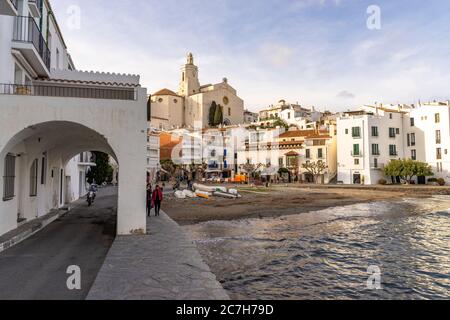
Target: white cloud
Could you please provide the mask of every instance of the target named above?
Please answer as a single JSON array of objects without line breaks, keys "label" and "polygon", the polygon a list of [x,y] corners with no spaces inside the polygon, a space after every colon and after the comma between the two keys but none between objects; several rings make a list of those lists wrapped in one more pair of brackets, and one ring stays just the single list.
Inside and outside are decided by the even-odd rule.
[{"label": "white cloud", "polygon": [[264,59],[270,63],[275,66],[284,66],[288,64],[292,61],[293,53],[294,53],[293,49],[287,46],[279,44],[273,43],[268,43],[262,46],[261,51]]},{"label": "white cloud", "polygon": [[[336,109],[381,101],[390,102],[402,101],[407,102],[449,95],[450,72],[447,61],[450,53],[449,45],[445,42],[447,26],[434,18],[430,26],[405,17],[401,9],[393,13],[392,21],[384,20],[382,30],[370,33],[364,26],[365,7],[358,13],[353,11],[355,6],[345,6],[343,1],[319,0],[285,1],[282,5],[269,0],[263,4],[257,0],[242,2],[236,0],[204,2],[200,1],[140,1],[131,7],[129,1],[110,0],[114,4],[107,8],[99,2],[86,0],[60,0],[53,3],[54,9],[61,14],[60,24],[77,68],[141,74],[141,84],[151,93],[165,86],[176,91],[179,79],[179,66],[184,63],[186,53],[192,51],[199,67],[201,83],[216,83],[226,76],[250,109],[267,106],[281,98],[324,109]],[[82,10],[82,30],[68,31],[64,20],[65,8],[72,3],[79,4]],[[301,10],[308,7],[321,9],[307,14]],[[336,7],[342,5],[339,12],[340,17],[336,17]],[[357,22],[356,15],[360,14],[361,21]]]},{"label": "white cloud", "polygon": [[305,8],[312,7],[316,6],[323,7],[329,4],[331,5],[338,6],[341,4],[342,0],[297,0],[292,4],[292,8],[298,10],[304,9]]},{"label": "white cloud", "polygon": [[337,95],[338,98],[348,99],[352,99],[356,97],[354,94],[346,90],[339,92]]}]

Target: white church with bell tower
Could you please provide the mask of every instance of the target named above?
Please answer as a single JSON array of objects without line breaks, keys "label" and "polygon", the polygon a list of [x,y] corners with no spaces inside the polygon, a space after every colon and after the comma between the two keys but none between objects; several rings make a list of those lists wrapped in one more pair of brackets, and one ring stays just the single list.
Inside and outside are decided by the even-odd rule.
[{"label": "white church with bell tower", "polygon": [[200,92],[200,84],[198,76],[198,67],[194,65],[194,59],[192,53],[188,53],[187,62],[181,69],[181,78],[179,86],[178,93],[181,96],[187,96],[195,94]]},{"label": "white church with bell tower", "polygon": [[181,67],[180,82],[177,93],[168,89],[162,89],[155,93],[151,97],[151,125],[157,129],[166,130],[170,130],[180,128],[191,128],[198,127],[207,128],[217,126],[217,123],[212,123],[209,117],[211,106],[215,105],[221,110],[223,122],[218,125],[235,125],[244,123],[244,103],[242,99],[238,97],[235,89],[228,84],[228,80],[225,77],[221,83],[214,84],[200,85],[198,68],[195,64],[193,54],[189,53],[186,60],[186,64]]}]

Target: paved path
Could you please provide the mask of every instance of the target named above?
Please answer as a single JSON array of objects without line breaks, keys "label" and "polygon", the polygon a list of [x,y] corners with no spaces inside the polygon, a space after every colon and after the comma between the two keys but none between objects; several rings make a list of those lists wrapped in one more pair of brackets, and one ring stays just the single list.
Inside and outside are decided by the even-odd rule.
[{"label": "paved path", "polygon": [[213,299],[222,300],[229,300],[228,296],[209,268],[203,261],[196,247],[179,226],[165,214],[161,213],[161,217],[151,217],[148,221],[149,235],[143,236],[125,236],[117,237],[93,286],[88,296],[89,300],[209,300]]},{"label": "paved path", "polygon": [[[25,299],[38,300],[44,299],[79,300],[85,299],[114,239],[115,231],[117,199],[115,188],[101,189],[94,205],[88,208],[84,201],[77,207],[65,216],[57,220],[46,228],[18,245],[8,249],[0,254],[0,300],[21,300]],[[67,277],[66,270],[69,265],[78,265],[81,269],[82,291],[69,291],[66,285]]]}]

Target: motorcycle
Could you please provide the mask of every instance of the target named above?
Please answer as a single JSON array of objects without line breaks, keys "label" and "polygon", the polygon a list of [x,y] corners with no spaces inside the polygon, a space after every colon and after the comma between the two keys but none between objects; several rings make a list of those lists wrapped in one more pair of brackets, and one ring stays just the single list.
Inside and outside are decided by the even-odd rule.
[{"label": "motorcycle", "polygon": [[87,195],[87,198],[88,206],[91,206],[93,203],[95,199],[95,192],[93,191],[89,191]]}]

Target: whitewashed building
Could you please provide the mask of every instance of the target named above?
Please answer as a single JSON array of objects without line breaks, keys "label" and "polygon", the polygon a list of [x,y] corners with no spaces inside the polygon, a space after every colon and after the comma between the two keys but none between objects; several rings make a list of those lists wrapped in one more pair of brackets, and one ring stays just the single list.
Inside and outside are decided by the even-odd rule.
[{"label": "whitewashed building", "polygon": [[[410,159],[425,162],[432,166],[436,178],[442,178],[450,183],[450,132],[449,128],[450,118],[450,107],[448,102],[419,104],[419,106],[395,105],[388,105],[364,106],[359,111],[347,112],[340,116],[337,121],[338,135],[338,180],[346,184],[377,184],[382,178],[390,183],[396,183],[400,181],[391,177],[385,177],[383,172],[384,166],[394,159]],[[425,177],[418,177],[416,182],[420,184],[426,183]]]},{"label": "whitewashed building", "polygon": [[441,102],[419,103],[418,106],[411,109],[409,115],[409,119],[405,119],[404,127],[406,136],[404,141],[405,145],[405,157],[415,159],[425,162],[432,166],[436,178],[441,178],[450,184],[450,101]]},{"label": "whitewashed building", "polygon": [[377,184],[379,180],[384,178],[383,169],[385,165],[394,159],[404,158],[403,140],[404,136],[403,123],[408,116],[406,112],[391,110],[380,108],[363,107],[360,111],[347,112],[337,119],[338,141],[337,150],[338,158],[338,181],[348,184]]},{"label": "whitewashed building", "polygon": [[86,195],[88,190],[89,186],[87,182],[87,175],[91,168],[96,166],[94,155],[90,152],[81,152],[80,154],[74,157],[69,161],[64,170],[65,174],[65,179],[66,183],[65,188],[65,204],[69,204],[74,201]]},{"label": "whitewashed building", "polygon": [[250,124],[258,122],[259,117],[259,113],[254,112],[247,110],[245,110],[244,113],[244,123],[246,124]]},{"label": "whitewashed building", "polygon": [[[249,130],[245,142],[238,151],[238,163],[240,168],[240,172],[244,173],[241,165],[248,163],[260,167],[261,174],[272,179],[278,175],[279,169],[284,168],[289,170],[293,181],[295,178],[298,182],[321,183],[329,183],[336,177],[337,171],[337,156],[336,154],[337,140],[335,128],[334,126],[327,130],[293,130],[285,131],[279,128],[271,129],[265,129]],[[323,163],[325,169],[314,177],[310,172],[303,168],[304,164],[319,162]]]},{"label": "whitewashed building", "polygon": [[76,71],[48,0],[1,0],[0,11],[0,118],[0,221],[0,235],[14,229],[23,221],[29,221],[47,214],[50,210],[60,208],[83,192],[84,175],[83,170],[92,163],[79,161],[75,158],[82,152],[99,151],[109,154],[119,165],[118,234],[146,233],[145,190],[147,116],[146,104],[147,100],[146,90],[140,87],[139,76],[105,73]]},{"label": "whitewashed building", "polygon": [[277,104],[272,105],[264,109],[259,112],[259,120],[258,125],[269,125],[278,119],[282,120],[289,125],[296,126],[299,130],[316,129],[317,124],[321,119],[321,113],[315,110],[315,108],[313,107],[309,109],[303,107],[297,103],[295,104],[289,103],[284,100],[280,100]]},{"label": "whitewashed building", "polygon": [[147,183],[154,183],[157,178],[157,173],[160,169],[160,132],[153,128],[148,129],[147,142]]}]

